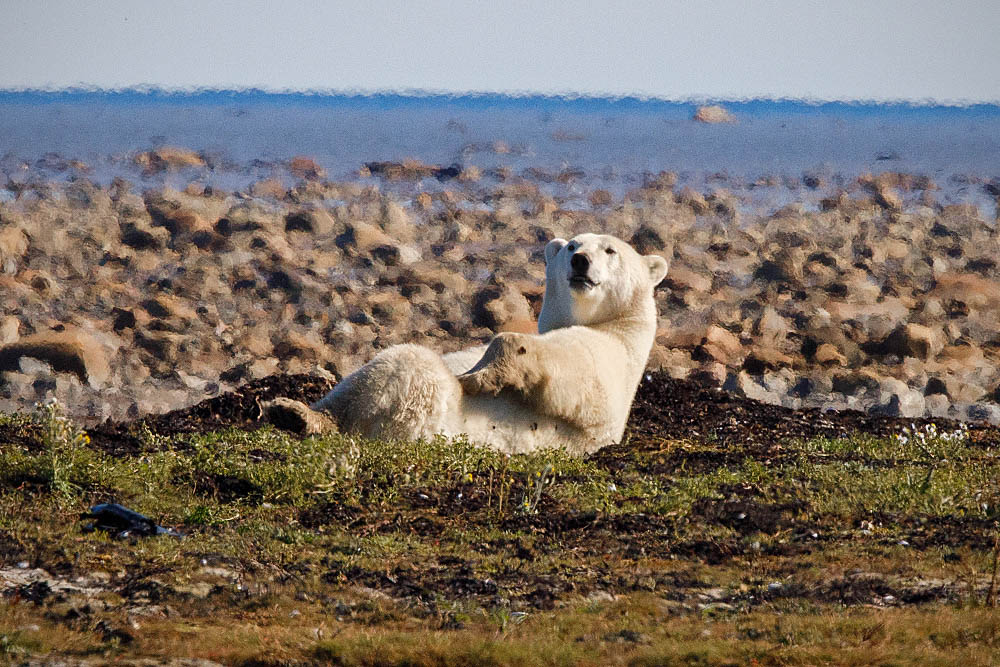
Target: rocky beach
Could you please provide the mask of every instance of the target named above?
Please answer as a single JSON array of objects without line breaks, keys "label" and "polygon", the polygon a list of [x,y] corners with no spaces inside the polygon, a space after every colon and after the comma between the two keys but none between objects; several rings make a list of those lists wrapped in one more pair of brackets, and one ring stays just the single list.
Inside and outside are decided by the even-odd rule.
[{"label": "rocky beach", "polygon": [[[205,184],[234,172],[246,178],[248,166],[216,164],[208,154],[178,147],[162,147],[117,157],[132,174],[101,185],[86,162],[54,154],[32,163],[5,158],[6,187],[0,202],[0,411],[16,411],[55,396],[82,420],[127,419],[189,405],[274,373],[313,373],[336,381],[388,345],[413,341],[445,352],[484,342],[501,330],[532,331],[542,298],[544,242],[590,230],[619,235],[644,253],[662,253],[672,264],[657,294],[662,321],[649,368],[781,406],[864,410],[894,416],[1000,422],[1000,240],[995,203],[1000,183],[991,173],[937,183],[928,175],[887,171],[854,175],[812,173],[748,180],[717,172],[685,185],[674,171],[647,173],[613,190],[583,168],[490,168],[405,160],[361,163],[348,177],[332,178],[314,158],[298,155],[252,166],[268,175],[231,191]],[[984,204],[943,202],[955,188],[973,192]],[[502,156],[509,148],[498,142],[487,149]]]}]

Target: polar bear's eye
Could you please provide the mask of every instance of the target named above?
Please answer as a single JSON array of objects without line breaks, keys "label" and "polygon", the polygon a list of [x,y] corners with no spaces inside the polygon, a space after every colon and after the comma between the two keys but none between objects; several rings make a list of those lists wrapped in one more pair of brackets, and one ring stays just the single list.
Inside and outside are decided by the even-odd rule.
[{"label": "polar bear's eye", "polygon": [[616,252],[614,248],[609,247],[604,251],[609,255],[614,255]]},{"label": "polar bear's eye", "polygon": [[567,250],[570,252],[571,252],[575,251],[576,247],[574,244],[570,244],[567,246]]}]

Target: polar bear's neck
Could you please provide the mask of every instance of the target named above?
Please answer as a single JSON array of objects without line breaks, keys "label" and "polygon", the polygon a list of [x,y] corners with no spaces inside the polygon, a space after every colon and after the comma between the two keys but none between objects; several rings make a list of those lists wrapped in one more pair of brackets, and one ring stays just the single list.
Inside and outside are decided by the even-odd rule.
[{"label": "polar bear's neck", "polygon": [[565,295],[555,295],[556,290],[548,280],[538,321],[538,331],[540,335],[555,329],[563,328],[575,324],[570,299]]},{"label": "polar bear's neck", "polygon": [[584,321],[573,311],[572,298],[567,294],[559,294],[559,289],[550,283],[547,287],[538,321],[538,333],[543,334],[553,330],[573,326],[584,326],[602,331],[620,340],[628,351],[631,362],[644,368],[655,337],[658,318],[651,288],[648,292],[642,291],[636,293],[631,306],[625,310],[625,314],[606,320]]},{"label": "polar bear's neck", "polygon": [[637,304],[637,308],[626,315],[610,320],[587,325],[588,327],[599,330],[618,339],[627,351],[630,365],[640,370],[644,369],[655,338],[658,319],[655,308],[655,302],[650,298],[647,303]]}]

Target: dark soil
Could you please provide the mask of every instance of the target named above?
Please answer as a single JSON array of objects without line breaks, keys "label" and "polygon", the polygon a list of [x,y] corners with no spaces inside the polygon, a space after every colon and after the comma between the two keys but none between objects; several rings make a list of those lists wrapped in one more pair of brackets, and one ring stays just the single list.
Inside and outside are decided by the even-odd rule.
[{"label": "dark soil", "polygon": [[[905,426],[933,423],[953,429],[957,423],[946,419],[913,419],[882,416],[851,410],[842,411],[813,409],[795,410],[736,396],[714,388],[707,388],[690,381],[672,379],[666,372],[649,373],[639,387],[629,420],[630,439],[620,447],[634,447],[635,441],[652,441],[687,438],[692,440],[758,448],[772,445],[787,439],[809,439],[819,437],[839,438],[855,433],[864,433],[881,436],[897,433]],[[999,430],[982,426],[995,438],[1000,436]]]},{"label": "dark soil", "polygon": [[[790,440],[807,440],[819,437],[840,438],[860,433],[883,436],[900,433],[903,428],[934,423],[940,428],[955,429],[959,422],[946,419],[888,417],[851,410],[791,409],[738,396],[713,388],[707,388],[692,381],[672,379],[666,372],[655,372],[647,375],[639,387],[632,407],[625,438],[621,444],[606,447],[593,456],[611,469],[632,462],[638,452],[660,450],[664,442],[683,439],[712,446],[712,450],[675,454],[661,463],[644,468],[645,473],[669,473],[679,469],[690,471],[736,465],[749,457],[767,462],[783,457],[781,443]],[[970,439],[983,447],[1000,445],[1000,428],[984,424],[971,424]]]},{"label": "dark soil", "polygon": [[[723,458],[712,463],[716,466],[725,463],[730,446],[742,451],[741,458],[748,453],[766,453],[783,440],[822,437],[838,438],[857,432],[883,436],[899,432],[905,425],[933,423],[953,429],[957,422],[945,419],[911,419],[887,417],[849,410],[840,411],[813,409],[793,410],[740,397],[690,381],[673,379],[665,372],[653,372],[639,386],[623,444],[608,446],[595,456],[609,463],[643,449],[655,449],[665,441],[682,439],[728,446],[712,454]],[[326,379],[305,375],[275,375],[245,384],[233,392],[209,399],[190,407],[129,422],[105,422],[87,430],[96,445],[115,453],[133,453],[142,448],[137,434],[146,428],[158,435],[168,436],[184,433],[202,433],[229,427],[252,428],[262,425],[260,403],[278,397],[285,397],[310,403],[322,397],[334,385]],[[973,427],[977,441],[987,444],[1000,443],[1000,428],[979,425]],[[26,443],[32,440],[31,434],[0,432],[0,436],[9,442]]]},{"label": "dark soil", "polygon": [[[143,444],[139,434],[146,429],[157,435],[168,436],[186,433],[205,433],[230,427],[255,428],[262,426],[260,402],[285,397],[309,403],[316,401],[332,388],[332,383],[320,377],[304,375],[275,375],[245,384],[233,392],[205,400],[193,406],[158,415],[149,415],[130,422],[105,422],[88,430],[92,443],[111,454],[134,454],[142,450]],[[0,439],[5,435],[0,431]]]}]

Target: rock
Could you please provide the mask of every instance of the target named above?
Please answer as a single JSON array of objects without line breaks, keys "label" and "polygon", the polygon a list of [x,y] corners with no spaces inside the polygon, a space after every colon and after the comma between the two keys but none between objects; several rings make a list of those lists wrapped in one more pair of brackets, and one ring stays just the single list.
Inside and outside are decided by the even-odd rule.
[{"label": "rock", "polygon": [[662,342],[654,346],[651,352],[647,366],[651,369],[666,370],[673,379],[684,379],[697,364],[691,358],[689,350],[669,348]]},{"label": "rock", "polygon": [[702,274],[683,266],[676,265],[671,267],[664,281],[667,287],[673,290],[683,291],[690,290],[701,293],[706,294],[711,291],[712,283],[711,279]]},{"label": "rock", "polygon": [[703,215],[709,211],[709,205],[704,196],[687,185],[678,193],[677,198],[678,203],[687,206],[697,215]]},{"label": "rock", "polygon": [[668,246],[660,231],[648,224],[642,224],[632,235],[629,242],[636,250],[642,254],[649,254],[661,252]]},{"label": "rock", "polygon": [[880,351],[884,354],[894,354],[900,357],[908,356],[924,360],[934,357],[942,350],[944,343],[940,334],[923,325],[912,323],[907,323],[897,328],[882,342]]},{"label": "rock", "polygon": [[[372,176],[380,176],[389,180],[396,181],[406,180],[413,181],[444,174],[444,168],[425,164],[417,160],[405,160],[401,162],[380,161],[366,163],[360,171],[361,177]],[[456,164],[452,177],[458,176],[461,170]]]},{"label": "rock", "polygon": [[164,147],[156,150],[143,152],[136,155],[133,161],[137,166],[141,167],[146,174],[152,174],[167,171],[177,171],[184,168],[205,166],[205,160],[196,152],[186,149],[175,147]]},{"label": "rock", "polygon": [[150,250],[157,251],[163,249],[170,240],[170,232],[164,228],[151,228],[135,223],[121,224],[121,242],[127,246],[139,250]]},{"label": "rock", "polygon": [[192,200],[177,192],[169,189],[162,191],[150,191],[144,197],[147,211],[152,221],[152,225],[166,228],[172,238],[201,231],[213,231],[212,227],[201,212],[195,210],[188,205]]},{"label": "rock", "polygon": [[[151,316],[165,320],[176,320],[181,327],[186,326],[198,319],[197,313],[191,308],[187,300],[171,294],[160,294],[153,298],[144,300],[141,304],[142,308]],[[132,327],[136,323],[134,314],[132,320]]]},{"label": "rock", "polygon": [[463,168],[457,179],[464,183],[471,183],[478,182],[482,176],[482,171],[477,165],[471,165]]},{"label": "rock", "polygon": [[149,353],[158,361],[170,365],[174,364],[178,361],[180,353],[186,350],[187,338],[181,334],[165,331],[137,331],[134,339],[138,345]]},{"label": "rock", "polygon": [[760,375],[769,370],[773,370],[784,367],[790,366],[794,361],[792,357],[777,350],[772,347],[755,345],[743,361],[742,369],[753,375]]},{"label": "rock", "polygon": [[727,378],[727,373],[726,368],[723,364],[716,362],[707,362],[696,368],[691,370],[687,375],[687,379],[702,385],[713,387],[721,387]]},{"label": "rock", "polygon": [[941,393],[935,393],[925,396],[924,400],[925,404],[925,411],[928,416],[939,418],[945,418],[949,416],[949,410],[951,406],[951,402],[947,396]]},{"label": "rock", "polygon": [[861,392],[871,394],[880,391],[880,384],[879,377],[868,371],[855,371],[846,373],[834,375],[832,379],[832,391],[848,395],[853,395]]},{"label": "rock", "polygon": [[613,603],[617,598],[617,596],[607,591],[601,590],[595,590],[586,596],[585,600],[591,604]]},{"label": "rock", "polygon": [[886,186],[882,186],[877,188],[873,194],[874,201],[880,206],[886,209],[896,211],[901,211],[903,207],[903,202],[901,197],[893,188]]},{"label": "rock", "polygon": [[938,394],[939,395],[944,395],[947,399],[949,396],[949,392],[946,383],[938,377],[930,377],[925,385],[924,394],[927,397]]},{"label": "rock", "polygon": [[5,345],[14,342],[19,338],[20,321],[15,315],[7,315],[0,318],[0,345]]},{"label": "rock", "polygon": [[1000,424],[1000,405],[992,403],[981,402],[969,405],[966,411],[966,415],[970,420],[977,421],[987,422],[995,425]]},{"label": "rock", "polygon": [[19,369],[22,357],[29,357],[48,363],[54,371],[72,373],[95,388],[104,384],[111,373],[106,353],[100,344],[92,337],[80,330],[68,329],[63,331],[45,332],[28,336],[0,348],[0,370],[9,371]]},{"label": "rock", "polygon": [[708,124],[733,123],[737,121],[726,109],[719,105],[704,105],[698,107],[695,112],[693,118],[695,121]]},{"label": "rock", "polygon": [[754,333],[769,345],[773,346],[779,345],[786,339],[787,335],[792,329],[789,321],[780,315],[773,306],[767,305],[754,325]]},{"label": "rock", "polygon": [[38,294],[48,299],[53,300],[59,297],[62,292],[56,279],[52,275],[45,271],[25,270],[20,273],[18,277],[19,280],[26,283]]},{"label": "rock", "polygon": [[472,323],[477,326],[486,327],[498,333],[510,320],[533,321],[533,314],[530,306],[522,294],[511,289],[493,285],[480,290],[474,297],[472,312]]},{"label": "rock", "polygon": [[426,192],[420,192],[415,199],[415,202],[420,209],[424,211],[430,211],[433,207],[433,200],[431,195]]},{"label": "rock", "polygon": [[692,352],[692,357],[697,360],[713,360],[729,365],[733,365],[739,361],[742,355],[742,346],[738,338],[733,334],[719,326],[712,325],[707,330],[701,344]]},{"label": "rock", "polygon": [[304,156],[295,156],[289,161],[288,166],[289,171],[297,178],[305,180],[316,180],[325,178],[326,172],[314,159]]},{"label": "rock", "polygon": [[397,202],[392,200],[388,200],[383,203],[380,219],[383,228],[387,234],[397,242],[409,243],[413,240],[415,232],[414,226],[406,209]]},{"label": "rock", "polygon": [[788,272],[787,268],[780,263],[773,260],[765,260],[753,271],[753,280],[761,280],[769,282],[790,282],[794,276]]},{"label": "rock", "polygon": [[814,381],[807,377],[800,377],[789,390],[789,395],[798,398],[805,398],[814,392],[816,386]]},{"label": "rock", "polygon": [[712,210],[730,224],[738,225],[740,221],[740,203],[737,197],[731,193],[723,189],[717,189],[710,194],[706,199]]},{"label": "rock", "polygon": [[597,208],[610,206],[613,202],[613,196],[608,190],[602,189],[595,189],[589,195],[588,200],[592,207]]},{"label": "rock", "polygon": [[881,402],[873,411],[890,416],[911,418],[923,416],[925,411],[925,399],[921,392],[911,389],[903,382],[894,378],[885,378],[880,382]]},{"label": "rock", "polygon": [[335,231],[339,225],[327,211],[317,208],[312,208],[290,213],[285,218],[285,232],[301,231],[317,235],[326,235]]},{"label": "rock", "polygon": [[292,329],[274,334],[272,341],[274,354],[281,359],[296,358],[311,361],[322,359],[325,355],[326,348],[322,340],[316,332],[300,333]]},{"label": "rock", "polygon": [[252,379],[258,379],[270,376],[278,372],[280,361],[274,357],[267,357],[269,358],[259,359],[252,362],[249,367],[249,377]]},{"label": "rock", "polygon": [[821,365],[826,367],[833,366],[847,366],[847,359],[839,351],[835,346],[829,343],[823,343],[817,347],[814,356],[815,361]]},{"label": "rock", "polygon": [[721,388],[725,391],[746,397],[750,399],[773,404],[781,404],[782,394],[771,391],[765,386],[763,378],[750,376],[745,370],[738,373],[730,374]]},{"label": "rock", "polygon": [[29,244],[28,236],[19,228],[12,226],[6,226],[0,229],[0,272],[11,274],[17,273],[19,263],[27,252]]},{"label": "rock", "polygon": [[396,247],[399,243],[390,237],[377,226],[358,220],[347,223],[345,231],[336,238],[336,245],[343,250],[353,250],[360,254],[368,253],[379,247]]},{"label": "rock", "polygon": [[282,181],[275,179],[263,179],[252,184],[249,189],[252,196],[258,198],[280,200],[284,198],[289,192]]}]

